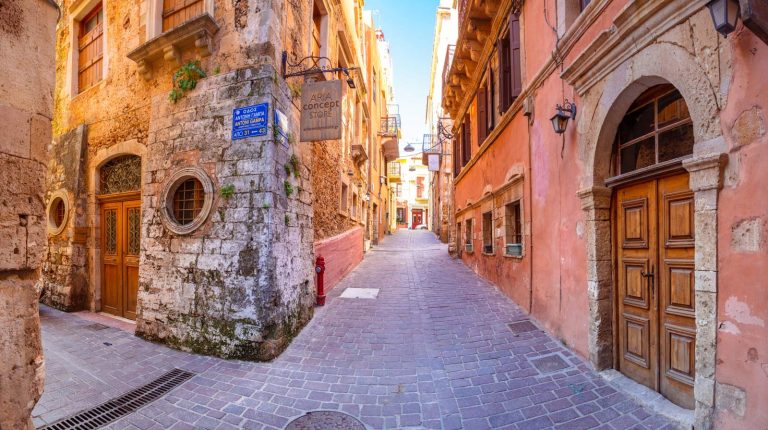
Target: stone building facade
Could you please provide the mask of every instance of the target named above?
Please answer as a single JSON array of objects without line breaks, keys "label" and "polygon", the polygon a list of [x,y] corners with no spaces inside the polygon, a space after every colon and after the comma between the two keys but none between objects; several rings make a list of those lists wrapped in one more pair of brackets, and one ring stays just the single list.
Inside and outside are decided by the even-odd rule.
[{"label": "stone building facade", "polygon": [[57,215],[56,208],[46,208],[44,198],[44,178],[51,136],[51,123],[53,104],[55,30],[58,10],[55,3],[42,0],[29,1],[11,0],[0,5],[0,73],[3,77],[0,88],[0,176],[4,179],[0,196],[0,325],[3,329],[0,333],[0,429],[33,429],[30,413],[42,394],[45,370],[40,333],[37,284],[46,242],[46,230]]},{"label": "stone building facade", "polygon": [[740,0],[742,19],[727,39],[717,33],[705,0],[687,2],[612,0],[537,2],[514,0],[459,1],[459,39],[442,101],[454,121],[454,190],[456,245],[464,262],[496,285],[563,341],[601,369],[612,369],[662,395],[642,394],[646,398],[661,398],[653,406],[674,412],[675,418],[698,428],[762,428],[768,425],[765,356],[768,351],[768,309],[758,284],[766,260],[765,225],[768,208],[754,197],[766,179],[760,166],[765,156],[765,84],[758,78],[768,59],[763,17],[746,15],[761,10],[752,0]]},{"label": "stone building facade", "polygon": [[[364,236],[371,233],[372,206],[366,198],[372,153],[380,150],[379,141],[371,138],[378,117],[371,114],[370,56],[376,56],[372,22],[363,20],[362,1],[350,0],[340,2],[243,0],[234,2],[145,0],[133,3],[109,0],[63,1],[57,44],[57,71],[52,159],[48,167],[46,201],[64,206],[62,221],[50,232],[43,273],[44,302],[59,309],[100,311],[136,321],[136,335],[186,350],[232,358],[268,360],[278,355],[311,317],[315,300],[314,263],[323,239],[344,234],[354,236],[357,247],[346,250],[362,257]],[[301,89],[304,80],[344,79],[342,141],[300,142]],[[343,72],[285,77],[308,56],[323,57],[320,64],[347,69]],[[356,210],[340,215],[340,183],[347,183],[349,208],[357,195]]]},{"label": "stone building facade", "polygon": [[453,178],[451,147],[452,131],[452,121],[442,105],[442,96],[444,81],[452,63],[457,35],[458,14],[453,1],[442,0],[437,10],[431,67],[429,94],[427,100],[427,125],[430,135],[428,142],[424,141],[423,152],[428,155],[423,159],[429,167],[429,157],[437,161],[437,170],[430,169],[429,180],[431,224],[432,230],[442,242],[452,244],[453,216],[452,182]]},{"label": "stone building facade", "polygon": [[325,260],[325,289],[332,288],[361,261],[366,251],[384,237],[389,206],[387,201],[388,185],[382,178],[385,162],[397,157],[397,141],[387,143],[386,129],[391,88],[387,78],[391,76],[390,66],[380,51],[381,43],[386,43],[382,32],[376,28],[371,13],[363,10],[363,2],[358,0],[337,2],[315,0],[315,11],[319,37],[319,52],[321,56],[329,58],[331,63],[360,68],[352,74],[355,78],[355,89],[347,86],[345,99],[342,109],[344,130],[341,141],[322,141],[314,144],[311,170],[324,174],[313,175],[315,254]]}]

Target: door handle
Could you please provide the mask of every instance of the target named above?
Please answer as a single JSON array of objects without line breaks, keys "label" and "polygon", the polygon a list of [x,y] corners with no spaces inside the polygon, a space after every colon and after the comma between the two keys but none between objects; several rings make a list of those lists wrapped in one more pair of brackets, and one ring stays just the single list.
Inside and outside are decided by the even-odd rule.
[{"label": "door handle", "polygon": [[654,280],[655,282],[655,269],[653,265],[651,265],[651,269],[650,272],[644,272],[646,271],[640,272],[642,276],[649,279],[650,285],[650,293],[652,298],[654,297],[655,293]]}]

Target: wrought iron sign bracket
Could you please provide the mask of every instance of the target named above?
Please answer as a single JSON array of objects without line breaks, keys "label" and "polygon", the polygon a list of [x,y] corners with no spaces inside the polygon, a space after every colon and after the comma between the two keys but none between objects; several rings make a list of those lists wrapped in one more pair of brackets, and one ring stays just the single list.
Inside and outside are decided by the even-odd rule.
[{"label": "wrought iron sign bracket", "polygon": [[338,67],[332,68],[322,64],[331,64],[330,58],[320,56],[307,56],[295,63],[288,62],[288,55],[287,51],[283,51],[282,56],[282,75],[283,79],[292,77],[341,72],[350,79],[350,71],[358,69],[358,67]]}]

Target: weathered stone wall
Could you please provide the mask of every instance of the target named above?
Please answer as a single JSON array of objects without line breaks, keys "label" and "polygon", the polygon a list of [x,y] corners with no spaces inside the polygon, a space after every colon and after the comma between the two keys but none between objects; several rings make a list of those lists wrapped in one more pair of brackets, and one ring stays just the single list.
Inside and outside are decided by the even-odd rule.
[{"label": "weathered stone wall", "polygon": [[38,276],[46,238],[46,220],[43,193],[47,149],[51,139],[52,94],[54,79],[53,69],[54,35],[57,12],[55,6],[43,1],[6,0],[0,6],[0,106],[0,176],[3,182],[0,194],[0,429],[31,429],[30,412],[42,393],[44,371],[37,302],[38,293],[35,286]]},{"label": "weathered stone wall", "polygon": [[[272,66],[247,68],[202,80],[195,91],[172,107],[164,97],[156,97],[153,101],[143,197],[143,250],[141,267],[137,335],[184,349],[233,358],[267,360],[276,357],[311,316],[314,293],[312,281],[312,239],[308,171],[302,166],[298,175],[286,172],[285,166],[300,147],[274,138],[271,132],[265,137],[231,141],[232,109],[266,102],[287,112],[287,98],[276,83]],[[214,183],[213,208],[201,229],[186,236],[176,235],[165,228],[162,218],[165,204],[161,195],[167,178],[180,169],[195,166],[203,169]],[[229,199],[218,194],[222,186],[234,186],[234,193]],[[287,193],[286,180],[295,190]]]},{"label": "weathered stone wall", "polygon": [[64,226],[59,233],[49,235],[42,273],[42,300],[45,304],[66,311],[84,309],[88,301],[87,266],[84,230],[86,226],[84,182],[84,167],[82,163],[85,148],[86,130],[85,126],[80,126],[57,138],[51,149],[46,180],[46,202],[50,203],[55,195],[66,200],[68,208],[65,215]]}]

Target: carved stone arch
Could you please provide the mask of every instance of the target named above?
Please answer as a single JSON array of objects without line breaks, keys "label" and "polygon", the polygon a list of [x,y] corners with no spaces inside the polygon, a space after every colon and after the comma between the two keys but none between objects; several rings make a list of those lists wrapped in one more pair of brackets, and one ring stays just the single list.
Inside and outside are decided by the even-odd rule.
[{"label": "carved stone arch", "polygon": [[695,415],[696,428],[709,428],[714,404],[714,382],[716,318],[717,191],[722,185],[722,169],[727,161],[726,148],[720,124],[720,108],[723,104],[720,92],[722,76],[702,66],[702,62],[682,47],[661,42],[649,46],[618,66],[602,80],[587,88],[579,88],[582,109],[578,127],[580,155],[584,168],[579,194],[584,212],[587,242],[587,285],[590,323],[588,347],[590,361],[599,369],[613,368],[613,288],[611,226],[611,189],[605,187],[604,182],[609,175],[618,125],[634,101],[648,88],[665,83],[673,85],[680,93],[688,106],[694,129],[694,154],[682,164],[690,172],[690,186],[696,202],[695,222],[697,239],[695,250],[697,340],[696,344]]}]

